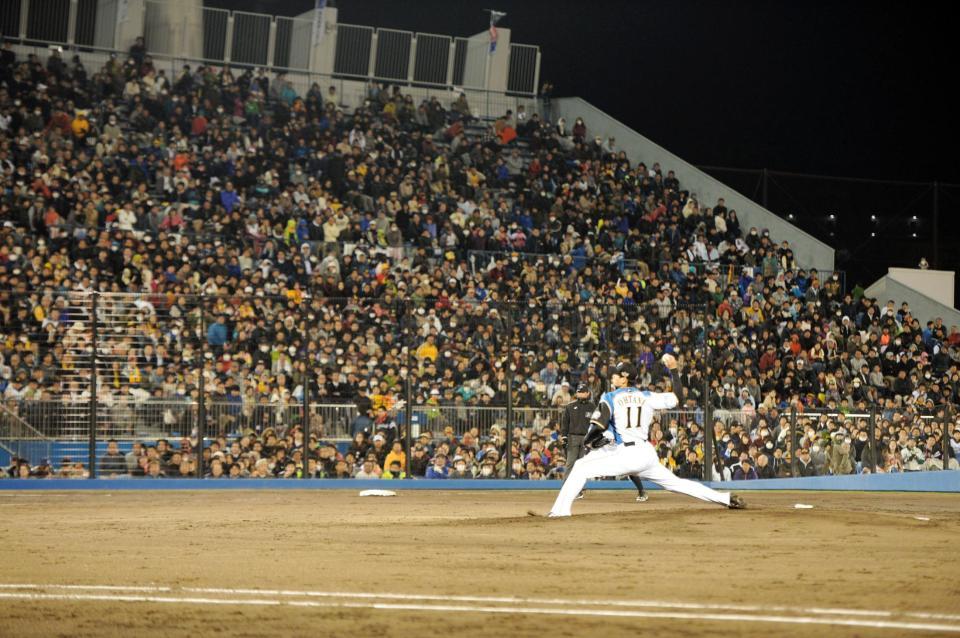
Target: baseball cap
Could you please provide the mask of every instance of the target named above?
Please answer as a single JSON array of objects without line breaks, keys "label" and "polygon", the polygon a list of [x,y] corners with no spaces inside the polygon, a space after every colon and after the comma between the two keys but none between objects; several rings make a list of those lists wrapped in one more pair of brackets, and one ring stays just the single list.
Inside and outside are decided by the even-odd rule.
[{"label": "baseball cap", "polygon": [[590,390],[589,386],[585,383],[579,383],[576,389],[576,393],[583,393],[585,392],[589,394]]},{"label": "baseball cap", "polygon": [[632,364],[625,362],[619,362],[614,369],[614,373],[625,377],[629,380],[634,380],[637,376],[635,368]]}]

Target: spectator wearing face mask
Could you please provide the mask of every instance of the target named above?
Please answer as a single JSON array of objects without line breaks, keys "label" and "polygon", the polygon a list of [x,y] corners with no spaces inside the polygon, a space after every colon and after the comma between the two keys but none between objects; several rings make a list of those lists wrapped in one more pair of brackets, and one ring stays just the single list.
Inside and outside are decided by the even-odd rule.
[{"label": "spectator wearing face mask", "polygon": [[494,459],[490,458],[485,458],[481,463],[479,471],[475,478],[480,479],[493,479],[497,478],[496,473],[496,464]]},{"label": "spectator wearing face mask", "polygon": [[425,479],[444,479],[448,478],[448,470],[446,464],[446,458],[443,454],[439,454],[434,457],[432,463],[428,467],[425,474]]},{"label": "spectator wearing face mask", "polygon": [[904,471],[913,472],[921,470],[925,459],[925,455],[922,449],[917,446],[915,439],[911,437],[907,440],[906,444],[900,451],[900,455],[903,465]]},{"label": "spectator wearing face mask", "polygon": [[452,467],[448,473],[447,477],[453,479],[464,479],[473,478],[473,475],[470,469],[465,458],[461,456],[455,456],[453,460]]},{"label": "spectator wearing face mask", "polygon": [[402,467],[398,460],[394,460],[388,464],[388,469],[383,472],[380,478],[388,480],[399,479],[403,479],[407,478],[406,472],[401,469]]}]

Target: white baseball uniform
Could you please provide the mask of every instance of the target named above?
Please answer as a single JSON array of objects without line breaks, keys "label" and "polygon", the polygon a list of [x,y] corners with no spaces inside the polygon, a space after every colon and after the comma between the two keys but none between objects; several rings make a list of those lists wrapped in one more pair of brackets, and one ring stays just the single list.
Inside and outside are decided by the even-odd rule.
[{"label": "white baseball uniform", "polygon": [[677,477],[660,463],[655,449],[649,442],[649,428],[656,410],[672,409],[678,405],[678,399],[674,393],[657,393],[626,387],[605,393],[592,417],[595,422],[607,425],[607,433],[613,434],[613,440],[605,447],[591,451],[577,462],[563,485],[549,514],[553,517],[570,516],[573,501],[583,488],[587,480],[607,476],[637,475],[642,479],[653,481],[665,489],[726,506],[730,505],[730,494],[716,491],[696,482]]}]

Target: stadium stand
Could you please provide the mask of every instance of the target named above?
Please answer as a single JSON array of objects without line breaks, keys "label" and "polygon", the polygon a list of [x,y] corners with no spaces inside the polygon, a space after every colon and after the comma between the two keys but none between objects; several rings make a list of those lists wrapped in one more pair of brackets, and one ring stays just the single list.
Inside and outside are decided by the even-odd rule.
[{"label": "stadium stand", "polygon": [[[101,434],[118,438],[98,458],[102,475],[190,476],[200,453],[211,477],[400,477],[408,464],[416,477],[499,477],[552,478],[564,473],[555,408],[569,400],[569,386],[586,381],[599,396],[610,362],[622,356],[638,362],[644,386],[661,383],[660,352],[678,353],[687,391],[682,409],[661,419],[654,433],[664,463],[684,476],[738,479],[958,468],[960,438],[954,410],[960,383],[960,331],[937,320],[921,326],[906,306],[846,291],[840,272],[823,273],[796,263],[789,242],[758,228],[744,228],[724,201],[702,202],[654,159],[633,164],[612,140],[590,135],[589,122],[542,121],[537,113],[509,112],[492,122],[473,118],[466,97],[417,103],[397,87],[371,85],[364,105],[346,110],[318,84],[301,96],[281,73],[200,66],[168,79],[144,51],[112,58],[100,69],[85,69],[79,58],[18,59],[9,45],[0,53],[0,382],[6,422],[21,423],[55,440],[69,404],[91,399],[79,365],[88,345],[79,299],[100,291],[117,322],[112,367],[96,398],[113,417]],[[307,442],[292,410],[305,393],[316,403],[350,406],[349,417],[322,419]],[[12,459],[7,475],[84,476],[83,463]],[[403,449],[403,383],[409,378],[421,428],[412,449]],[[195,402],[201,395],[210,403],[209,446],[195,441]],[[509,396],[523,422],[478,419],[481,410],[505,406]],[[716,441],[715,468],[704,472],[705,419],[710,417]],[[129,443],[152,428],[155,434],[147,445]],[[803,438],[789,441],[790,419]],[[512,426],[513,449],[507,454],[506,428]]]}]

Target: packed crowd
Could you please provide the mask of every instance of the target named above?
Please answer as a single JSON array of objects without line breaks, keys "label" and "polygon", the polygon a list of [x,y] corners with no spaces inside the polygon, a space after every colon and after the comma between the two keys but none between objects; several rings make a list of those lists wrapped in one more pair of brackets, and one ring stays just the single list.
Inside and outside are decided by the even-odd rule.
[{"label": "packed crowd", "polygon": [[[125,323],[102,347],[116,357],[98,395],[105,406],[165,399],[198,399],[202,375],[207,400],[271,406],[310,397],[320,403],[369,403],[370,433],[389,418],[408,379],[417,405],[503,406],[510,388],[515,406],[564,405],[571,383],[587,382],[598,397],[613,358],[632,358],[643,372],[643,385],[660,383],[659,352],[677,352],[683,369],[687,409],[737,410],[753,427],[718,426],[725,465],[714,470],[733,477],[748,456],[759,465],[767,445],[790,457],[778,416],[793,408],[890,413],[882,443],[926,448],[928,439],[951,438],[952,419],[930,419],[930,437],[916,419],[956,400],[960,384],[960,331],[937,320],[921,326],[906,304],[880,304],[796,263],[788,241],[775,241],[764,229],[744,228],[722,199],[708,205],[657,164],[632,163],[612,140],[590,136],[586,122],[543,122],[536,113],[508,111],[488,128],[478,126],[463,95],[445,105],[434,97],[417,104],[397,87],[371,86],[365,102],[347,110],[335,89],[314,85],[302,96],[283,74],[188,65],[169,78],[140,45],[89,72],[78,57],[18,58],[8,43],[0,53],[0,391],[14,412],[32,398],[68,402],[90,398],[77,365],[90,340],[86,292],[136,293],[100,302]],[[679,468],[702,452],[702,428],[684,423],[661,455]],[[517,437],[521,457],[556,446],[556,430]],[[855,420],[839,437],[856,452],[861,427]],[[817,436],[804,442],[814,460],[830,457]],[[482,455],[477,432],[469,472],[478,473]],[[563,455],[550,453],[543,473],[556,473]],[[444,462],[455,469],[462,454],[446,449]],[[254,435],[267,448],[262,423]],[[433,463],[438,445],[423,451]],[[353,474],[358,456],[344,466]]]},{"label": "packed crowd", "polygon": [[[789,416],[763,410],[755,419],[744,419],[742,414],[720,414],[713,424],[716,439],[714,467],[708,473],[704,468],[704,430],[701,414],[665,414],[655,420],[651,438],[665,466],[684,478],[730,481],[775,478],[948,470],[960,470],[960,428],[950,424],[952,416],[942,410],[928,416],[885,410],[877,414],[872,433],[869,415],[801,415],[796,425],[797,445],[791,444]],[[508,477],[505,427],[494,425],[485,433],[474,427],[458,436],[449,426],[436,436],[428,430],[413,438],[409,457],[401,429],[385,426],[359,430],[347,446],[312,434],[306,444],[299,425],[282,433],[269,428],[261,434],[249,429],[234,437],[218,436],[202,449],[205,478],[303,478],[305,471],[310,478],[415,479],[492,479]],[[197,476],[197,446],[189,436],[173,442],[167,439],[133,443],[130,449],[121,451],[118,441],[109,439],[105,453],[96,460],[100,477],[187,478]],[[550,421],[513,430],[511,476],[527,480],[563,479],[566,471],[565,446],[560,432]],[[0,477],[79,478],[87,476],[84,464],[64,457],[56,468],[45,458],[37,467],[16,458]],[[949,431],[945,449],[938,432]]]}]

